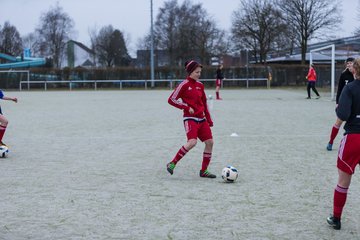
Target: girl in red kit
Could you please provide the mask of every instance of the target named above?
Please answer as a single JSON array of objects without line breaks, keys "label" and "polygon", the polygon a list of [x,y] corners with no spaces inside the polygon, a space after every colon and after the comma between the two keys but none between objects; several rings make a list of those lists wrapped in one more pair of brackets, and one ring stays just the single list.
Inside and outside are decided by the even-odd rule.
[{"label": "girl in red kit", "polygon": [[212,133],[210,128],[213,124],[210,114],[207,108],[206,95],[204,91],[204,87],[202,83],[198,81],[201,74],[202,66],[197,61],[192,60],[185,62],[185,69],[188,75],[186,79],[182,82],[179,85],[173,92],[168,99],[168,103],[177,108],[183,110],[183,115],[184,125],[187,137],[187,141],[185,145],[181,147],[171,162],[167,163],[167,171],[172,175],[176,165],[185,155],[189,151],[197,144],[197,138],[198,138],[205,143],[205,148],[203,154],[202,166],[200,172],[200,177],[212,178],[216,178],[216,176],[208,171],[208,167],[211,160],[213,144],[213,140]]},{"label": "girl in red kit", "polygon": [[223,66],[224,65],[219,65],[216,72],[216,99],[218,100],[222,100],[221,96],[220,98],[220,93],[219,93],[221,86],[221,82],[223,81],[224,77],[222,72]]}]

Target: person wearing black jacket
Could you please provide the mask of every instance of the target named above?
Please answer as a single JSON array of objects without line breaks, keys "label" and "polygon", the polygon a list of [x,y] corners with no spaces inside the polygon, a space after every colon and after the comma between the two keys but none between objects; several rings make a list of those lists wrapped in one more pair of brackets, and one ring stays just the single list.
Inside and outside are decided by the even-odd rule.
[{"label": "person wearing black jacket", "polygon": [[[339,100],[341,93],[343,89],[346,84],[351,82],[354,80],[353,69],[353,64],[354,58],[350,57],[346,59],[346,67],[345,69],[340,76],[338,84],[338,86],[336,98],[336,105],[338,105]],[[336,121],[332,128],[329,141],[326,148],[329,152],[330,151],[332,150],[333,142],[337,135],[341,124],[339,121]]]},{"label": "person wearing black jacket", "polygon": [[354,61],[353,65],[355,80],[345,86],[340,94],[339,103],[336,112],[339,122],[345,122],[344,128],[345,132],[340,144],[337,160],[338,176],[338,181],[334,191],[333,202],[333,214],[327,218],[327,223],[336,230],[341,230],[341,216],[346,202],[348,190],[350,185],[352,176],[354,173],[357,166],[360,162],[360,86],[360,58],[358,58]]},{"label": "person wearing black jacket", "polygon": [[352,82],[354,79],[353,73],[349,70],[352,66],[353,64],[354,58],[350,57],[346,59],[346,67],[345,69],[340,76],[338,83],[337,93],[336,98],[336,103],[337,105],[342,91],[342,90],[346,84]]}]

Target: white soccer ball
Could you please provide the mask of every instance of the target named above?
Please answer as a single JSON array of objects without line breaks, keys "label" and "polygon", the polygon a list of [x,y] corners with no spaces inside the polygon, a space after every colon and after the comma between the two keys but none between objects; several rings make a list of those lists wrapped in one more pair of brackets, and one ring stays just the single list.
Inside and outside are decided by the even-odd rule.
[{"label": "white soccer ball", "polygon": [[0,148],[0,157],[4,158],[8,156],[7,155],[9,151],[7,146],[1,145]]},{"label": "white soccer ball", "polygon": [[222,174],[222,178],[225,182],[230,183],[235,182],[238,177],[238,171],[235,167],[228,165],[230,166],[228,166],[224,168],[223,167]]},{"label": "white soccer ball", "polygon": [[213,99],[212,95],[208,95],[208,99],[211,100]]}]

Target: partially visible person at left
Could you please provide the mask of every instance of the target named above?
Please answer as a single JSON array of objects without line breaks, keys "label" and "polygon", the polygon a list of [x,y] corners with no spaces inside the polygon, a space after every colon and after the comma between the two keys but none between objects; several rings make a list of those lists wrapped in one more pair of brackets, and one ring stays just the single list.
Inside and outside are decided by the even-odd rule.
[{"label": "partially visible person at left", "polygon": [[345,122],[344,128],[345,132],[340,144],[337,160],[338,176],[338,181],[334,191],[333,204],[333,213],[327,219],[328,224],[336,230],[341,230],[341,220],[343,209],[345,205],[348,191],[351,181],[352,176],[355,172],[355,168],[360,162],[360,86],[360,57],[354,61],[353,65],[355,76],[355,80],[345,86],[341,93],[336,111],[339,123]]},{"label": "partially visible person at left", "polygon": [[[5,146],[7,145],[2,141],[2,140],[6,130],[8,124],[8,120],[7,119],[3,114],[0,106],[0,145]],[[2,90],[0,90],[0,99],[4,100],[8,100],[12,101],[16,103],[17,102],[17,98],[13,97],[9,97],[5,96]]]},{"label": "partially visible person at left", "polygon": [[205,143],[204,151],[202,157],[202,165],[199,173],[200,177],[209,178],[216,178],[216,176],[208,171],[208,167],[212,158],[213,140],[212,132],[210,128],[214,125],[207,107],[206,96],[204,89],[204,85],[198,81],[200,77],[202,69],[202,65],[192,59],[191,61],[185,62],[185,69],[187,73],[186,79],[180,83],[170,96],[168,99],[168,103],[177,108],[183,111],[183,122],[187,138],[187,142],[181,147],[175,155],[172,161],[168,163],[166,167],[168,172],[172,175],[178,163],[197,143],[198,138]]}]

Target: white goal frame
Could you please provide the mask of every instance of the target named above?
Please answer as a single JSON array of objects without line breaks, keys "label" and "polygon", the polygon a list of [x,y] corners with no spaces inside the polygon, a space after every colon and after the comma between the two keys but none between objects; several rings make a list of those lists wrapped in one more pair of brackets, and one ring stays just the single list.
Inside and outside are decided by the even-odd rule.
[{"label": "white goal frame", "polygon": [[313,62],[312,52],[319,52],[326,49],[331,48],[331,100],[335,101],[335,45],[333,44],[319,48],[311,50],[310,51],[310,66]]}]

